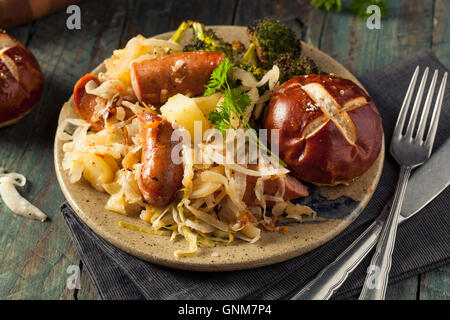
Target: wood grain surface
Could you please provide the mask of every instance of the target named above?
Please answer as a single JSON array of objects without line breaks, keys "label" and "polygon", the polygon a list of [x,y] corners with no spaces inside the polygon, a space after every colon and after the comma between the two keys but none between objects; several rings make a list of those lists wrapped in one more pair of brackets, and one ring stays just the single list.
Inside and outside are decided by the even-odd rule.
[{"label": "wood grain surface", "polygon": [[[196,19],[210,25],[236,24],[245,25],[253,19],[271,16],[280,19],[295,30],[303,40],[310,43],[334,57],[357,76],[425,47],[431,48],[446,67],[450,66],[450,0],[413,0],[389,1],[389,16],[382,20],[382,30],[367,30],[365,22],[349,14],[347,9],[340,13],[332,13],[311,8],[308,0],[259,0],[254,1],[238,0],[181,1],[175,0],[135,1],[119,0],[93,0],[80,3],[82,15],[82,30],[66,30],[66,10],[58,12],[8,31],[33,51],[40,63],[46,79],[46,86],[39,105],[19,123],[9,128],[0,129],[0,166],[22,173],[28,178],[29,185],[19,191],[49,215],[49,221],[42,223],[13,215],[4,205],[0,204],[0,299],[99,299],[85,270],[82,274],[80,290],[73,291],[66,288],[67,268],[71,265],[79,265],[80,261],[58,209],[64,200],[56,180],[53,164],[53,141],[60,107],[71,94],[72,88],[77,79],[110,55],[114,49],[124,46],[128,39],[139,33],[149,36],[175,29],[183,19]],[[449,299],[450,265],[389,286],[387,299]]]},{"label": "wood grain surface", "polygon": [[0,0],[0,28],[9,28],[23,24],[57,11],[66,8],[72,4],[77,4],[85,0]]}]

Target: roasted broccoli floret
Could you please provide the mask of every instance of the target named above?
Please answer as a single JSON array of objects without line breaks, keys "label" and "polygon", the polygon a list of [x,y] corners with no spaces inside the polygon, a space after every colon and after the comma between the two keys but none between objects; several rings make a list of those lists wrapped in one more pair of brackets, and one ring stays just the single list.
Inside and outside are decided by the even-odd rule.
[{"label": "roasted broccoli floret", "polygon": [[[222,52],[226,54],[232,61],[236,61],[240,56],[245,49],[244,45],[238,41],[228,42],[223,41],[212,29],[205,29],[203,24],[198,22],[192,21],[188,21],[187,24],[193,29],[194,39],[192,44],[186,45],[183,49],[183,51],[195,51],[202,50],[207,51]],[[184,26],[180,25],[179,30],[184,28]]]},{"label": "roasted broccoli floret", "polygon": [[[189,28],[193,29],[194,38],[192,43],[183,48],[184,51],[196,51],[200,50],[220,52],[224,52],[238,67],[247,71],[251,72],[258,81],[262,79],[265,73],[276,64],[280,69],[280,84],[295,76],[309,74],[320,73],[317,67],[312,59],[301,56],[301,44],[293,31],[277,20],[269,19],[263,19],[254,22],[248,26],[247,32],[251,42],[244,54],[245,46],[239,41],[226,42],[222,39],[211,29],[206,29],[202,23],[194,21],[186,21],[182,22],[170,40],[180,42]],[[266,88],[259,88],[262,92]]]},{"label": "roasted broccoli floret", "polygon": [[249,25],[247,31],[249,39],[255,46],[257,55],[263,67],[267,69],[271,68],[274,62],[280,54],[287,53],[293,54],[296,57],[301,54],[301,44],[292,30],[277,20],[271,19],[265,19],[261,20],[257,20]]},{"label": "roasted broccoli floret", "polygon": [[192,24],[192,21],[183,21],[179,26],[176,31],[170,39],[172,41],[179,43],[182,39],[184,36],[186,32]]},{"label": "roasted broccoli floret", "polygon": [[240,61],[238,67],[252,73],[254,76],[258,81],[262,79],[262,78],[266,72],[263,68],[259,67],[259,63],[256,51],[256,46],[252,43],[247,50]]},{"label": "roasted broccoli floret", "polygon": [[231,42],[230,42],[232,49],[234,61],[238,61],[242,55],[245,51],[245,45],[241,42],[236,40]]},{"label": "roasted broccoli floret", "polygon": [[295,57],[293,54],[287,53],[280,55],[273,63],[278,66],[280,70],[280,84],[296,76],[302,75],[313,74],[318,74],[319,70],[317,66],[313,60],[307,57],[303,56]]}]

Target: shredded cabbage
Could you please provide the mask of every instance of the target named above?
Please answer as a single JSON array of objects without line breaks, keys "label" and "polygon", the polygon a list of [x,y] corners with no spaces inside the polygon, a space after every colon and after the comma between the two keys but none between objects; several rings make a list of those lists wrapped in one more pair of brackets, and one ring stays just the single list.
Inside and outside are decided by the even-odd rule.
[{"label": "shredded cabbage", "polygon": [[[179,44],[169,41],[151,38],[147,39],[139,35],[129,41],[124,49],[114,51],[114,55],[105,61],[106,72],[99,74],[100,85],[93,81],[87,83],[85,92],[97,96],[94,118],[103,119],[106,128],[94,133],[89,123],[80,119],[66,119],[60,124],[56,137],[63,142],[64,157],[62,163],[63,169],[68,171],[71,183],[75,183],[85,178],[97,189],[110,194],[105,209],[126,215],[138,215],[149,227],[141,227],[120,220],[121,227],[154,235],[166,235],[173,241],[180,235],[188,242],[188,248],[174,251],[177,258],[194,254],[198,251],[198,244],[209,246],[232,243],[236,238],[253,243],[261,239],[261,225],[268,230],[276,230],[279,222],[295,220],[300,222],[303,216],[313,216],[314,212],[310,208],[284,201],[284,179],[289,170],[257,155],[250,155],[248,142],[238,145],[238,150],[244,150],[247,157],[259,163],[257,168],[238,163],[236,159],[223,159],[227,143],[235,144],[234,140],[219,144],[212,141],[213,133],[198,146],[201,151],[202,164],[194,162],[194,146],[190,143],[182,145],[181,151],[183,162],[182,188],[178,193],[174,202],[163,208],[157,208],[145,203],[137,182],[141,175],[142,139],[137,115],[144,112],[157,113],[156,108],[136,101],[131,85],[128,66],[142,59],[151,59],[183,50]],[[278,87],[280,70],[275,66],[258,82],[251,73],[240,69],[232,69],[233,77],[241,81],[241,88],[250,96],[251,103],[244,116],[248,122],[251,117],[258,118],[272,93]],[[253,191],[258,205],[248,208],[244,201],[248,177],[256,178],[256,184]],[[275,195],[264,194],[264,182],[268,179],[278,179],[280,185]],[[270,217],[267,213],[267,202],[274,202]],[[172,122],[173,129],[187,130],[179,124]],[[234,118],[230,121],[238,128],[240,119]],[[268,86],[267,90],[260,95],[260,88]],[[93,158],[96,162],[95,166],[90,163]]]}]

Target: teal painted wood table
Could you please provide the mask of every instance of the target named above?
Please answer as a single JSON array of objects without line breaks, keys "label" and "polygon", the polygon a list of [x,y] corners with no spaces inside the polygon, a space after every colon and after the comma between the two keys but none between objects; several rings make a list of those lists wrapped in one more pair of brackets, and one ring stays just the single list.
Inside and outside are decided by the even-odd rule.
[{"label": "teal painted wood table", "polygon": [[[128,1],[91,0],[81,3],[81,30],[67,30],[66,25],[67,13],[62,11],[7,31],[31,49],[41,64],[47,82],[41,100],[35,109],[19,123],[9,128],[0,129],[0,165],[10,171],[20,172],[28,178],[29,184],[21,193],[49,215],[50,219],[44,223],[28,220],[12,214],[4,205],[0,203],[0,299],[95,299],[99,298],[86,272],[81,271],[81,286],[79,290],[67,289],[68,266],[81,264],[58,209],[65,199],[56,180],[53,163],[53,142],[60,108],[70,95],[74,84],[83,74],[92,69],[116,49],[125,45],[128,39],[139,33],[150,36],[172,30],[184,19],[197,19],[208,25],[244,25],[256,18],[271,16],[278,18],[294,29],[304,40],[329,54],[358,76],[411,53],[421,48],[430,48],[446,66],[450,66],[450,0],[417,0],[389,1],[389,16],[381,21],[381,29],[368,30],[365,22],[350,14],[346,8],[340,13],[333,13],[315,9],[309,5],[310,0],[266,0],[254,1],[240,0],[178,1],[174,0]],[[450,265],[389,286],[387,298],[392,299],[450,299]]]}]

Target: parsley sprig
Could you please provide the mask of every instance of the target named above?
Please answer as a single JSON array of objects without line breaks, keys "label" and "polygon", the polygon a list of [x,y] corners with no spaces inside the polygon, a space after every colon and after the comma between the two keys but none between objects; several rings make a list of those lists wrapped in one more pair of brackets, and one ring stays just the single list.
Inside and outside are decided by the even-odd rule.
[{"label": "parsley sprig", "polygon": [[[387,11],[388,3],[384,0],[353,0],[350,7],[350,11],[359,17],[364,20],[368,18],[369,14],[367,14],[366,10],[369,5],[377,5],[380,7],[381,15],[382,19],[387,16]],[[311,0],[312,5],[317,8],[322,8],[328,11],[333,11],[337,12],[341,11],[342,7],[342,0]]]},{"label": "parsley sprig", "polygon": [[386,1],[382,0],[358,0],[356,1],[354,0],[350,8],[350,11],[359,17],[364,20],[366,20],[371,14],[367,13],[367,7],[370,5],[378,5],[380,9],[381,18],[385,18],[387,15],[388,8],[388,4]]},{"label": "parsley sprig", "polygon": [[232,124],[233,115],[238,120],[240,125],[245,129],[249,130],[250,134],[250,141],[264,150],[274,157],[284,166],[287,164],[282,160],[262,143],[248,122],[245,116],[245,112],[251,104],[251,99],[245,91],[240,88],[231,88],[228,81],[229,73],[235,65],[226,57],[217,68],[212,72],[209,83],[206,86],[205,96],[211,95],[218,91],[223,92],[223,101],[217,106],[216,110],[209,112],[209,119],[212,125],[224,135],[227,129],[232,129],[236,130],[239,129]]}]

